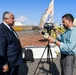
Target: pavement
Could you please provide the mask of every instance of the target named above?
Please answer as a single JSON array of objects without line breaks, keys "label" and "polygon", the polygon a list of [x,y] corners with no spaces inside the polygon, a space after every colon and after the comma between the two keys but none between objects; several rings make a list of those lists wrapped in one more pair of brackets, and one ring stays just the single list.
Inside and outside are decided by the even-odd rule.
[{"label": "pavement", "polygon": [[[19,75],[61,75],[60,61],[60,56],[59,54],[58,58],[52,59],[54,60],[50,59],[49,63],[47,63],[47,58],[42,58],[42,60],[38,59],[34,59],[34,62],[31,62],[27,61],[29,62],[23,61],[23,62],[20,66],[19,71]],[[74,71],[74,75],[76,75],[76,64],[75,62]],[[40,62],[40,63],[39,64],[39,62]]]}]

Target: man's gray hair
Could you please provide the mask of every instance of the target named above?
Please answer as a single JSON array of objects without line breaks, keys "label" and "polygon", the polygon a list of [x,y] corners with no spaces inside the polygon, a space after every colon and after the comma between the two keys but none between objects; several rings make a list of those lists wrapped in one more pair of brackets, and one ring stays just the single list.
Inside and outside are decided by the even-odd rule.
[{"label": "man's gray hair", "polygon": [[3,14],[3,21],[6,17],[7,19],[10,12],[9,11],[5,11]]}]

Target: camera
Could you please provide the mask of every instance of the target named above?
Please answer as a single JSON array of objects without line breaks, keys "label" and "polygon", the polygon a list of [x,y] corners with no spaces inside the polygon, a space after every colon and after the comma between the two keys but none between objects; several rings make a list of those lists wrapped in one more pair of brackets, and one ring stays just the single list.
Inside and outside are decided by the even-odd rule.
[{"label": "camera", "polygon": [[45,23],[44,28],[45,29],[46,29],[48,34],[51,35],[51,30],[53,30],[54,26],[54,24],[52,23]]},{"label": "camera", "polygon": [[52,23],[45,23],[44,28],[44,29],[51,30],[54,28],[54,24]]}]

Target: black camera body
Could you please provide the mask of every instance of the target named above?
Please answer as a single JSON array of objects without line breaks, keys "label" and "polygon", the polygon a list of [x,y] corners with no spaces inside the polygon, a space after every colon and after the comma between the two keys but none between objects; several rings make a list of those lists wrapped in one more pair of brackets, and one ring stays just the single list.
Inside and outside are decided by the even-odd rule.
[{"label": "black camera body", "polygon": [[54,25],[53,23],[45,23],[44,28],[45,29],[49,30],[53,29]]},{"label": "black camera body", "polygon": [[54,28],[54,24],[52,23],[45,23],[44,25],[44,29],[48,30],[47,31],[47,34],[48,32],[50,36],[50,31]]}]

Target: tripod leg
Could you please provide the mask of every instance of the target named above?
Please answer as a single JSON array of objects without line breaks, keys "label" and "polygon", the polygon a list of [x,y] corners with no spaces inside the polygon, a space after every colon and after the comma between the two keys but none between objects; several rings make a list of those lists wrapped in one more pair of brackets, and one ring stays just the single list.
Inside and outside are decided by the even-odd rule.
[{"label": "tripod leg", "polygon": [[49,50],[50,52],[52,61],[53,63],[53,57],[51,49]]},{"label": "tripod leg", "polygon": [[48,48],[47,51],[47,63],[51,62],[50,61],[50,56],[49,52],[50,46],[48,44],[47,47]]},{"label": "tripod leg", "polygon": [[55,70],[54,65],[53,57],[51,48],[49,48],[49,53],[51,56],[52,61],[50,62],[49,63],[49,72],[53,75],[54,73],[53,69],[54,70]]},{"label": "tripod leg", "polygon": [[34,73],[34,75],[35,75],[39,65],[45,52],[47,46],[46,46],[44,51],[42,55],[38,64]]},{"label": "tripod leg", "polygon": [[[51,48],[48,42],[47,49],[48,47],[47,52],[47,62],[49,65],[49,73],[51,73],[51,67],[53,64],[53,58]],[[51,63],[50,58],[51,56],[52,61]]]}]

